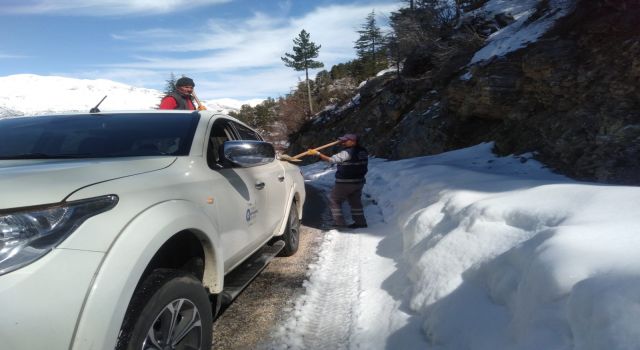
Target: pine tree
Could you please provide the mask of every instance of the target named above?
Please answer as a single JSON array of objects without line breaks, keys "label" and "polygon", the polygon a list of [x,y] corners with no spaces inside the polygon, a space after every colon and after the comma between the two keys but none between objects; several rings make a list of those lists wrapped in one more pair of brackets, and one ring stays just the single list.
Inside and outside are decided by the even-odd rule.
[{"label": "pine tree", "polygon": [[175,84],[177,79],[176,78],[173,72],[171,72],[170,75],[170,77],[166,82],[164,90],[165,95],[171,94],[172,93],[176,91],[176,89]]},{"label": "pine tree", "polygon": [[320,68],[325,67],[323,63],[318,61],[312,60],[318,57],[320,46],[310,41],[310,34],[303,29],[296,38],[293,39],[294,46],[293,47],[293,53],[285,53],[285,57],[280,57],[285,64],[285,66],[290,67],[297,71],[305,70],[305,74],[309,107],[309,115],[313,114],[313,110],[311,100],[311,91],[308,73],[308,69]]},{"label": "pine tree", "polygon": [[[165,96],[170,94],[174,92],[175,92],[175,83],[176,79],[174,73],[172,72],[169,79],[167,80],[166,81],[165,86],[163,92]],[[162,96],[159,102],[156,104],[155,109],[159,109],[162,99],[164,96]]]},{"label": "pine tree", "polygon": [[230,111],[229,115],[242,121],[252,127],[262,131],[267,131],[277,119],[277,103],[274,98],[269,97],[254,107],[247,104],[242,105],[239,111]]},{"label": "pine tree", "polygon": [[414,4],[414,0],[407,0],[405,1],[409,3],[409,8],[410,10],[414,10],[415,9]]},{"label": "pine tree", "polygon": [[356,49],[358,58],[369,67],[369,74],[373,74],[378,68],[380,60],[385,56],[383,55],[384,49],[384,38],[379,27],[377,26],[375,18],[375,13],[373,10],[366,18],[365,22],[358,32],[360,35],[359,39],[355,42],[354,48]]}]

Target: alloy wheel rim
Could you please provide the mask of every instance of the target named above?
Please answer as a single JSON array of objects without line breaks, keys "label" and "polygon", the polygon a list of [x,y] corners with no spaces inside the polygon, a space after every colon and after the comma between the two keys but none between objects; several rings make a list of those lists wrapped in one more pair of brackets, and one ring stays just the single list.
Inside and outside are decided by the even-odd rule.
[{"label": "alloy wheel rim", "polygon": [[289,225],[290,231],[290,237],[292,245],[297,245],[299,229],[299,227],[297,215],[292,212],[290,216],[290,221]]},{"label": "alloy wheel rim", "polygon": [[200,314],[195,304],[187,299],[181,298],[173,301],[168,304],[159,312],[151,326],[147,331],[145,340],[142,345],[142,350],[163,350],[202,349],[202,322]]}]

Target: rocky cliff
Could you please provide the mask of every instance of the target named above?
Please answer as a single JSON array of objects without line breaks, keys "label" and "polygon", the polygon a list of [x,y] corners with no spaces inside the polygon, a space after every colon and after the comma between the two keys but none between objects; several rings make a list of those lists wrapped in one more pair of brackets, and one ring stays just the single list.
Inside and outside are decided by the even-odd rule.
[{"label": "rocky cliff", "polygon": [[[536,41],[505,55],[475,62],[471,58],[483,45],[482,40],[473,40],[468,32],[461,31],[446,40],[454,55],[432,57],[426,52],[407,59],[403,75],[390,72],[369,80],[359,91],[359,96],[340,108],[324,112],[305,125],[299,133],[292,136],[290,153],[295,153],[310,146],[322,144],[346,132],[358,132],[363,142],[376,156],[395,159],[432,154],[489,141],[495,141],[495,151],[500,154],[534,153],[536,157],[559,172],[578,179],[615,183],[640,184],[640,34],[638,28],[640,5],[637,1],[611,0],[577,0],[570,13],[556,21],[553,27]],[[468,25],[492,27],[496,30],[514,20],[503,14],[482,22],[468,17]],[[547,1],[541,1],[530,21],[553,15]]]}]

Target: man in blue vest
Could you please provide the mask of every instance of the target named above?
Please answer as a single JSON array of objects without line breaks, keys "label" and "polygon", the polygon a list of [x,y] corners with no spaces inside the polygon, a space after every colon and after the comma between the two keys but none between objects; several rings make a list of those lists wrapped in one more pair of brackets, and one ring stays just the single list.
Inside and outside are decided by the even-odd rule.
[{"label": "man in blue vest", "polygon": [[180,77],[175,83],[176,91],[169,94],[162,99],[160,104],[159,109],[167,109],[190,110],[196,110],[192,95],[194,89],[195,83],[191,78],[185,77]]},{"label": "man in blue vest", "polygon": [[[309,150],[306,154],[319,156],[321,160],[331,163],[337,164],[336,178],[336,182],[329,197],[329,204],[334,222],[337,228],[363,228],[367,226],[361,199],[362,192],[365,182],[365,176],[368,170],[368,154],[367,150],[358,144],[358,138],[356,134],[347,134],[339,138],[341,145],[346,148],[338,153],[330,157],[323,154],[315,150]],[[351,209],[351,215],[354,222],[347,227],[342,210],[342,204],[346,199]]]}]

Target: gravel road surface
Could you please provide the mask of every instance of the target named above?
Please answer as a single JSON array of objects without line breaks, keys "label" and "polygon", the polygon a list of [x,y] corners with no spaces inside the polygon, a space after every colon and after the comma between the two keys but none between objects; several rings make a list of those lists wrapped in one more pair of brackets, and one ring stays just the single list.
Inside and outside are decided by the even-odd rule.
[{"label": "gravel road surface", "polygon": [[320,228],[326,220],[327,216],[326,200],[320,191],[307,185],[307,199],[304,206],[304,215],[302,224],[299,250],[293,257],[276,257],[265,269],[235,300],[214,323],[213,332],[213,350],[249,350],[269,341],[274,329],[286,316],[297,296],[304,293],[303,283],[307,277],[307,266],[316,259],[318,248],[323,239],[323,232]]}]

